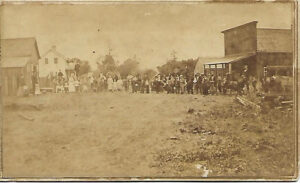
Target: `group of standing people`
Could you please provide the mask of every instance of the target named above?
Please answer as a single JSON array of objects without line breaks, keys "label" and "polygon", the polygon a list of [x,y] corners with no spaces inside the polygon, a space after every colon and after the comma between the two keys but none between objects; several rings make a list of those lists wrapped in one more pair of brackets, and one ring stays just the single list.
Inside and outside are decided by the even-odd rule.
[{"label": "group of standing people", "polygon": [[[101,73],[97,74],[93,73],[89,73],[79,76],[80,66],[78,63],[73,72],[68,74],[60,70],[53,75],[52,72],[49,76],[51,83],[51,87],[55,93],[84,92],[102,92],[106,91],[111,92],[123,91],[131,93],[156,93],[179,94],[196,94],[209,95],[235,93],[240,94],[244,94],[250,91],[250,90],[255,92],[260,91],[266,92],[275,87],[280,88],[280,82],[277,81],[275,75],[271,77],[257,81],[256,78],[249,75],[248,67],[246,64],[237,77],[235,73],[235,78],[232,74],[226,73],[221,73],[215,74],[215,72],[208,73],[197,73],[192,76],[186,74],[179,74],[171,73],[167,75],[159,74],[153,76],[149,76],[146,74],[130,74],[125,77],[121,77],[119,73]],[[32,79],[32,89],[34,93],[37,82],[36,74],[33,74]],[[23,90],[26,91],[22,86],[17,93],[24,93]],[[21,78],[19,83],[22,83]],[[23,86],[24,84],[19,84]]]},{"label": "group of standing people", "polygon": [[184,75],[174,74],[170,74],[166,76],[164,75],[156,75],[152,84],[152,90],[158,93],[164,92],[168,93],[183,94],[200,94],[204,95],[213,94],[211,95],[218,94],[225,94],[235,92],[242,94],[250,91],[250,84],[253,91],[257,91],[257,82],[255,78],[249,76],[248,66],[245,66],[240,74],[238,78],[233,79],[233,75],[228,73],[224,74],[220,74],[216,75],[212,73],[203,74],[197,73],[191,77]]},{"label": "group of standing people", "polygon": [[89,91],[98,92],[110,91],[108,92],[124,91],[132,93],[149,93],[153,92],[157,93],[178,94],[200,94],[204,95],[225,94],[234,91],[241,94],[249,90],[250,85],[256,92],[257,81],[253,78],[249,79],[248,68],[245,67],[237,80],[233,80],[232,75],[228,73],[215,75],[210,73],[204,74],[197,73],[191,77],[181,74],[170,73],[169,75],[165,75],[159,74],[151,78],[145,74],[128,75],[127,77],[123,78],[117,73],[97,74],[89,73],[84,77],[78,77],[77,73],[72,73],[70,77],[65,77],[61,71],[57,73],[53,80],[55,84],[55,92],[63,91],[64,92],[85,92]]},{"label": "group of standing people", "polygon": [[114,91],[118,91],[122,90],[122,84],[123,86],[122,80],[118,80],[118,76],[114,75],[115,76],[109,75],[105,76],[105,75],[101,73],[98,75],[96,75],[92,73],[87,73],[86,75],[78,76],[74,73],[73,73],[68,77],[64,77],[60,71],[54,79],[54,83],[56,83],[55,88],[55,92],[87,92],[91,91],[93,92]]},{"label": "group of standing people", "polygon": [[206,75],[197,73],[193,77],[189,77],[182,75],[169,74],[168,76],[157,75],[154,80],[153,83],[153,89],[158,93],[166,91],[167,93],[184,94],[201,94],[206,95],[210,93],[211,94],[215,94],[217,91],[222,92],[222,78],[219,74],[217,77],[212,74],[213,75]]},{"label": "group of standing people", "polygon": [[111,73],[106,74],[106,77],[102,72],[98,75],[89,77],[94,81],[91,84],[92,91],[96,92],[107,91],[111,92],[122,91],[130,92],[135,93],[141,92],[142,93],[150,93],[150,81],[148,77],[146,76],[141,76],[140,74],[134,75],[129,75],[125,78],[120,78],[122,77],[117,74]]},{"label": "group of standing people", "polygon": [[102,73],[98,74],[91,74],[86,77],[81,79],[81,85],[85,85],[87,87],[87,91],[98,92],[102,92],[106,91],[111,92],[124,91],[132,93],[150,93],[151,87],[151,82],[150,78],[146,75],[143,75],[139,74],[133,75],[129,74],[127,77],[123,78],[119,75],[115,73],[107,73],[106,75]]},{"label": "group of standing people", "polygon": [[77,92],[79,91],[80,81],[78,76],[75,71],[75,73],[70,73],[70,76],[66,76],[60,69],[54,76],[51,76],[51,78],[53,90],[56,93],[62,92],[66,93],[71,92]]}]

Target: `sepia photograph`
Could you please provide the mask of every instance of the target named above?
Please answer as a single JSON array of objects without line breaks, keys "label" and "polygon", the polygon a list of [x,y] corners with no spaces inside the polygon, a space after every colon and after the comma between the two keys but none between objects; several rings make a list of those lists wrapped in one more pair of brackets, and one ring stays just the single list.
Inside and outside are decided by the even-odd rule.
[{"label": "sepia photograph", "polygon": [[0,56],[1,144],[0,179],[5,181],[44,180],[56,181],[85,180],[125,180],[129,181],[156,180],[285,180],[292,181],[298,179],[298,83],[298,25],[298,5],[296,1],[102,1],[83,2],[75,1],[49,2],[2,1],[0,8]]}]

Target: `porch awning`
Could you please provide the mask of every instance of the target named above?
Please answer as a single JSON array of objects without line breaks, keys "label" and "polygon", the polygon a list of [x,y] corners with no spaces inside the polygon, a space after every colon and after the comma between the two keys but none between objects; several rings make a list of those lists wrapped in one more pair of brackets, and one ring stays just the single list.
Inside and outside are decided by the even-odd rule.
[{"label": "porch awning", "polygon": [[245,53],[247,54],[234,55],[218,58],[207,58],[209,59],[208,62],[204,63],[204,65],[213,65],[224,64],[233,63],[241,60],[244,59],[254,56],[255,56],[255,53]]}]

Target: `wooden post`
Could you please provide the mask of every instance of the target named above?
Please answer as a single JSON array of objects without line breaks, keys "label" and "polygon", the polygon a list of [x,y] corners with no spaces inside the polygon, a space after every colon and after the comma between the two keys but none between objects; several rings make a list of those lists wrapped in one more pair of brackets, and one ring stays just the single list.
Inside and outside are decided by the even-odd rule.
[{"label": "wooden post", "polygon": [[224,64],[222,62],[222,70],[221,68],[222,72],[222,78],[224,75]]}]

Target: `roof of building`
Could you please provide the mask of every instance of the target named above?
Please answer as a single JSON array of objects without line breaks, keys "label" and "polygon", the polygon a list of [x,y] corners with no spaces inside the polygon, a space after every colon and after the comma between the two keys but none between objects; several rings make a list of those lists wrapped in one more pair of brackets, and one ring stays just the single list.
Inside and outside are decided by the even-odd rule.
[{"label": "roof of building", "polygon": [[57,52],[56,47],[52,46],[54,47],[51,48],[41,56],[43,57],[41,58],[45,57],[51,52],[61,58],[65,60],[68,60],[68,58],[58,51]]},{"label": "roof of building", "polygon": [[245,26],[249,25],[250,24],[256,24],[259,22],[255,21],[252,21],[241,25],[230,28],[222,31],[221,33],[224,33],[231,30]]},{"label": "roof of building", "polygon": [[232,55],[223,57],[213,58],[199,58],[199,60],[201,60],[204,65],[210,65],[223,64],[236,62],[246,58],[248,58],[255,55],[255,53],[246,53],[244,54]]},{"label": "roof of building", "polygon": [[1,53],[3,57],[17,57],[32,56],[33,52],[33,48],[35,48],[39,58],[40,56],[37,44],[36,39],[32,37],[28,37],[30,38],[21,38],[5,39],[1,39]]},{"label": "roof of building", "polygon": [[4,68],[17,68],[27,66],[25,65],[29,62],[30,58],[31,57],[5,57],[1,59],[1,67]]},{"label": "roof of building", "polygon": [[266,52],[292,52],[293,50],[293,40],[292,33],[291,29],[266,29],[258,28],[257,31],[257,51]]}]

